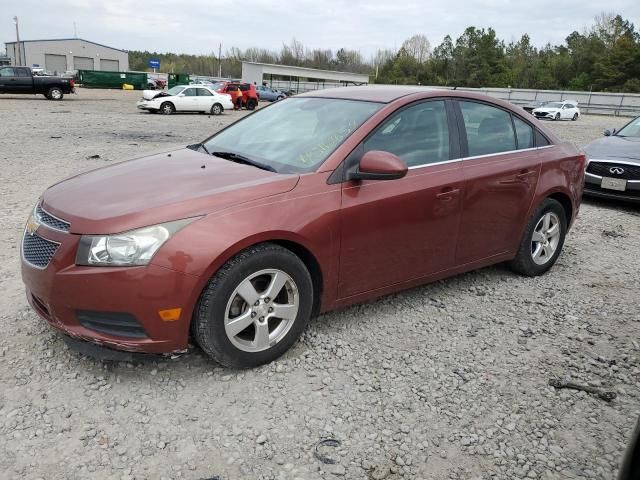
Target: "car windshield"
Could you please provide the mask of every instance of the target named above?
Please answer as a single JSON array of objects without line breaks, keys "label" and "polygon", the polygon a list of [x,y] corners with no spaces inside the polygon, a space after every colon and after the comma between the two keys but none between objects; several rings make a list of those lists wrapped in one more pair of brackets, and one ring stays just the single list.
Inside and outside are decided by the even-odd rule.
[{"label": "car windshield", "polygon": [[632,137],[640,137],[640,116],[630,122],[624,127],[616,133],[617,136]]},{"label": "car windshield", "polygon": [[356,129],[383,105],[375,102],[317,98],[292,98],[272,105],[256,112],[210,138],[203,144],[208,152],[231,152],[261,163],[270,167],[279,173],[303,173],[313,171]]},{"label": "car windshield", "polygon": [[549,102],[543,105],[546,107],[551,108],[562,108],[562,103],[554,102]]},{"label": "car windshield", "polygon": [[177,95],[183,91],[184,89],[184,87],[179,86],[175,86],[173,87],[167,91],[168,94],[173,96]]}]

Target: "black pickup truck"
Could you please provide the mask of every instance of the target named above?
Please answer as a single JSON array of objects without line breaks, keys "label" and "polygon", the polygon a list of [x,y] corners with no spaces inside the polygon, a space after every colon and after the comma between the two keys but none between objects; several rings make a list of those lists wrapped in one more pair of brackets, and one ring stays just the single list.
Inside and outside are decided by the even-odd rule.
[{"label": "black pickup truck", "polygon": [[43,94],[47,99],[54,100],[61,100],[65,94],[74,93],[74,82],[73,78],[68,78],[49,76],[34,76],[29,67],[8,66],[6,67],[0,67],[0,93],[9,94]]}]

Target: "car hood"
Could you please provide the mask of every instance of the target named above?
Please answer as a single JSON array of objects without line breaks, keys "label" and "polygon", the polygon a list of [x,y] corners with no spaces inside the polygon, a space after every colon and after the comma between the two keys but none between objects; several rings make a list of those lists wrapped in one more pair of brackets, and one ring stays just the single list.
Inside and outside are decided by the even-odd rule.
[{"label": "car hood", "polygon": [[560,111],[560,109],[558,108],[552,108],[542,107],[538,107],[533,110],[533,112],[539,112],[556,113]]},{"label": "car hood", "polygon": [[152,100],[157,98],[166,97],[172,97],[172,95],[170,95],[166,92],[164,91],[152,90],[143,90],[142,94],[144,100]]},{"label": "car hood", "polygon": [[636,161],[640,164],[640,137],[624,137],[614,136],[605,137],[595,140],[583,148],[590,159],[618,159],[627,161],[631,160]]},{"label": "car hood", "polygon": [[42,206],[48,212],[69,222],[71,233],[90,234],[117,233],[145,226],[212,213],[239,204],[290,191],[295,187],[300,176],[278,174],[247,165],[235,163],[188,149],[174,151],[135,159],[81,174],[58,183],[46,190],[42,198]]}]

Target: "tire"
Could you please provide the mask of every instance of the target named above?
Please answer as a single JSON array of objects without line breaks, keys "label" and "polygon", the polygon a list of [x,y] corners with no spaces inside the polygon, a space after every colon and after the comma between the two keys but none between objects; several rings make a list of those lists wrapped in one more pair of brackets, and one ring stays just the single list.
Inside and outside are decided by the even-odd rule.
[{"label": "tire", "polygon": [[254,110],[256,107],[258,102],[254,99],[250,99],[247,101],[246,108],[248,110]]},{"label": "tire", "polygon": [[577,121],[579,116],[578,113],[575,113],[572,118],[572,121]]},{"label": "tire", "polygon": [[215,103],[211,108],[210,113],[213,115],[220,115],[223,113],[224,109],[220,103]]},{"label": "tire", "polygon": [[559,121],[561,118],[561,116],[559,112],[557,113],[556,114],[554,118],[554,121]]},{"label": "tire", "polygon": [[[532,277],[541,275],[548,271],[555,263],[563,247],[567,229],[567,218],[563,207],[559,202],[548,197],[538,207],[531,217],[523,235],[516,257],[510,263],[510,267],[515,271],[523,275]],[[557,226],[557,234],[551,234],[553,225]],[[547,228],[545,218],[550,221]]]},{"label": "tire", "polygon": [[170,115],[174,113],[175,113],[175,106],[170,102],[165,102],[161,104],[159,112],[166,115]]},{"label": "tire", "polygon": [[48,91],[46,95],[47,98],[51,100],[58,101],[62,100],[64,96],[64,95],[61,89],[57,87],[53,87],[48,90]]},{"label": "tire", "polygon": [[[195,311],[191,326],[193,337],[205,353],[223,365],[235,368],[251,368],[273,361],[286,352],[301,335],[311,315],[314,298],[313,284],[309,273],[303,262],[291,251],[270,242],[246,249],[227,262],[212,278],[202,293]],[[270,288],[276,278],[278,278],[275,298],[268,298]],[[283,317],[277,317],[278,306],[282,308]],[[268,336],[261,338],[259,331]],[[292,316],[286,319],[285,314]]]},{"label": "tire", "polygon": [[284,96],[281,95],[277,97],[276,100],[276,101],[280,101],[280,100],[284,99]]}]

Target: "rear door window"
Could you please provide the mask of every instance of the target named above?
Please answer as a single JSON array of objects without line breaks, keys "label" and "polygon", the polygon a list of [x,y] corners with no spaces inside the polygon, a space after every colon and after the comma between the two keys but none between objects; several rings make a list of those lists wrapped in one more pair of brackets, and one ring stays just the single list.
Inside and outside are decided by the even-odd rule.
[{"label": "rear door window", "polygon": [[517,146],[519,150],[523,149],[532,148],[534,147],[534,132],[533,127],[524,121],[513,115],[513,120],[516,132],[517,140]]},{"label": "rear door window", "polygon": [[466,131],[469,156],[478,156],[516,150],[516,139],[510,113],[498,108],[481,103],[469,101],[459,101]]}]

